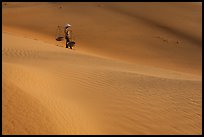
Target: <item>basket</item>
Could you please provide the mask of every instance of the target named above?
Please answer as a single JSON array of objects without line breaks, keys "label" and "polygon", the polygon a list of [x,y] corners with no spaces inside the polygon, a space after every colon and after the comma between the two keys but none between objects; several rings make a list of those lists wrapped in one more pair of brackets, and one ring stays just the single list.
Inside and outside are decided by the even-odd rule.
[{"label": "basket", "polygon": [[58,26],[56,31],[55,38],[57,41],[61,41],[64,40],[64,34],[63,27],[62,26]]},{"label": "basket", "polygon": [[63,41],[64,39],[64,37],[63,36],[60,36],[56,37],[56,40],[59,41]]}]

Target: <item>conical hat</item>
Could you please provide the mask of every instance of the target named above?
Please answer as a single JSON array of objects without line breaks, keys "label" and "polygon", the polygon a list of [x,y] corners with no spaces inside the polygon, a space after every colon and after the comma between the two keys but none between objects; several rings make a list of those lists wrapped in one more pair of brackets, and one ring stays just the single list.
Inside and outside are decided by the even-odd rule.
[{"label": "conical hat", "polygon": [[71,27],[71,25],[70,24],[66,24],[65,27],[66,28]]}]

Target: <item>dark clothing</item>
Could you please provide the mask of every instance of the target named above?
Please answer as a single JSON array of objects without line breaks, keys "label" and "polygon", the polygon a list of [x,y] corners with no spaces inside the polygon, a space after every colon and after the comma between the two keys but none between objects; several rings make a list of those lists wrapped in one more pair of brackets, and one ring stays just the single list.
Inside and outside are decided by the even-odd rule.
[{"label": "dark clothing", "polygon": [[68,43],[70,42],[68,34],[68,32],[67,32],[65,37],[66,41],[66,48],[68,48]]},{"label": "dark clothing", "polygon": [[70,39],[70,35],[69,37],[70,33],[70,30],[66,29],[65,30],[65,34],[66,44],[66,48],[69,48],[69,46],[71,50],[72,48],[72,46],[76,43],[74,42],[71,40]]},{"label": "dark clothing", "polygon": [[69,42],[66,38],[66,48],[68,48],[68,44]]},{"label": "dark clothing", "polygon": [[68,33],[66,33],[66,37],[65,37],[68,42],[70,41],[69,38]]}]

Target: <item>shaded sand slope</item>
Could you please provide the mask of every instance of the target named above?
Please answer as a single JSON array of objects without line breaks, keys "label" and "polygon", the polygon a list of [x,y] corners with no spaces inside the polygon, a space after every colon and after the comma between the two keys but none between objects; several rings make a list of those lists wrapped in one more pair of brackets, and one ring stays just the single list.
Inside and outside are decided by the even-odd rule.
[{"label": "shaded sand slope", "polygon": [[200,75],[201,73],[201,27],[201,14],[202,8],[200,4],[188,3],[39,3],[7,3],[9,4],[3,7],[3,30],[12,31],[19,33],[23,33],[27,36],[30,35],[34,38],[45,40],[56,45],[55,39],[54,38],[57,25],[61,25],[66,23],[70,23],[75,34],[75,39],[78,45],[78,50],[103,55],[138,64],[163,68]]},{"label": "shaded sand slope", "polygon": [[53,134],[57,134],[58,132],[57,128],[52,125],[56,125],[52,120],[50,113],[47,109],[43,106],[34,98],[16,86],[9,81],[5,79],[4,79],[2,84],[3,84],[2,94],[3,98],[3,111],[2,115],[3,119],[3,134],[48,134],[46,133]]},{"label": "shaded sand slope", "polygon": [[105,57],[96,56],[76,50],[66,50],[45,42],[41,41],[14,35],[11,33],[3,33],[3,45],[2,49],[3,61],[3,127],[3,134],[100,134],[201,134],[201,90],[202,86],[201,81],[201,76],[198,76],[174,71],[126,63]]}]

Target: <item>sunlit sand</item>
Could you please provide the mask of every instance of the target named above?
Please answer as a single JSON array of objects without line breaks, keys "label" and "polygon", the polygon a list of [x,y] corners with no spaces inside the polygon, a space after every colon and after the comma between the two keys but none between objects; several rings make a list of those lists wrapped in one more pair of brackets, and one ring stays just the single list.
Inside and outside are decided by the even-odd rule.
[{"label": "sunlit sand", "polygon": [[[202,110],[201,106],[202,100],[202,33],[202,5],[193,3],[72,3],[2,3],[2,76],[2,134],[151,134],[202,134]],[[55,41],[56,27],[67,23],[72,24],[73,38],[76,43],[72,50],[65,48],[65,41]]]}]

